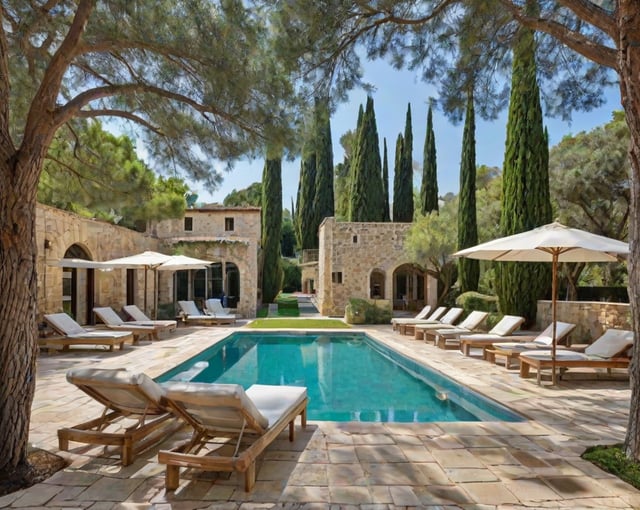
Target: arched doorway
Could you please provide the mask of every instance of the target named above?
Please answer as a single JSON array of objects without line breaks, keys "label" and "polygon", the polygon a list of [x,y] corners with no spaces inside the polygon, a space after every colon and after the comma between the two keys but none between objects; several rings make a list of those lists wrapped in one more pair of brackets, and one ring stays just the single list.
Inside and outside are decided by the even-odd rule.
[{"label": "arched doorway", "polygon": [[[94,324],[93,309],[95,305],[95,269],[89,268],[63,267],[62,284],[62,307],[63,311],[75,318],[78,323],[85,324]],[[71,259],[92,260],[90,256],[82,246],[75,244],[67,249],[64,255],[64,259]]]},{"label": "arched doorway", "polygon": [[379,269],[373,269],[370,275],[369,282],[369,297],[372,299],[385,299],[385,272]]},{"label": "arched doorway", "polygon": [[426,287],[426,281],[424,271],[418,266],[414,264],[404,264],[395,269],[393,276],[393,283],[394,287],[393,294],[393,309],[416,310],[420,309],[425,305]]}]

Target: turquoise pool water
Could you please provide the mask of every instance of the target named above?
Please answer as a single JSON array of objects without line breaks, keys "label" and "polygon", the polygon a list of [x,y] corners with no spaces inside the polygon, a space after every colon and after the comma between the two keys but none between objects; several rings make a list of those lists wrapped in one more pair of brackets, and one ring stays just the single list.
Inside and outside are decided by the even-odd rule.
[{"label": "turquoise pool water", "polygon": [[245,389],[254,383],[265,384],[306,386],[309,397],[308,418],[312,420],[381,422],[488,421],[521,421],[522,417],[507,408],[472,391],[440,373],[410,360],[364,334],[299,334],[236,332],[224,340],[155,379],[159,382],[174,380],[241,384]]}]

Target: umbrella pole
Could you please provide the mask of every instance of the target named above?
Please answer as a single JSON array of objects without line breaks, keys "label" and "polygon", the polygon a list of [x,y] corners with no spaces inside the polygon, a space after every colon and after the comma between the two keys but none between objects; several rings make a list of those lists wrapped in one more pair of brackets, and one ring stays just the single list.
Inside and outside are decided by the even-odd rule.
[{"label": "umbrella pole", "polygon": [[556,318],[557,296],[557,275],[558,255],[557,251],[554,251],[552,261],[552,385],[556,385]]},{"label": "umbrella pole", "polygon": [[148,313],[147,306],[147,268],[145,265],[144,270],[144,307],[145,313]]}]

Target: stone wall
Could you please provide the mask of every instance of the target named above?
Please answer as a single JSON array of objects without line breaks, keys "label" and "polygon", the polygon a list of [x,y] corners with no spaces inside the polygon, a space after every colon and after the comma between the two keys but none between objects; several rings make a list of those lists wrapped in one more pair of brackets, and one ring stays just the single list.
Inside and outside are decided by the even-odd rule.
[{"label": "stone wall", "polygon": [[[404,251],[404,240],[412,225],[407,223],[382,223],[336,222],[334,218],[326,218],[321,225],[319,231],[319,245],[318,278],[316,282],[317,303],[323,315],[342,316],[349,297],[370,298],[370,279],[373,271],[383,275],[384,289],[379,298],[393,300],[394,286],[394,271],[404,265],[417,266],[416,261],[411,260]],[[425,275],[424,299],[430,304],[435,304],[437,290],[435,280]]]},{"label": "stone wall", "polygon": [[[150,236],[108,223],[92,219],[82,218],[75,214],[38,203],[36,211],[36,235],[38,251],[37,263],[38,281],[38,311],[40,315],[62,311],[63,281],[63,268],[57,264],[71,246],[76,245],[82,248],[90,260],[101,261],[134,254],[147,250],[159,250],[159,241]],[[126,270],[101,271],[95,270],[95,284],[94,297],[96,305],[113,306],[118,310],[126,301]],[[77,269],[78,283],[78,301],[87,302],[86,292],[87,270]],[[141,304],[144,300],[144,271],[137,271],[136,302]],[[88,323],[91,311],[83,307],[76,320],[81,323]],[[148,285],[147,299],[153,303],[153,287]]]},{"label": "stone wall", "polygon": [[[73,213],[38,204],[36,214],[36,231],[38,251],[37,269],[38,273],[38,310],[40,315],[63,311],[63,268],[57,264],[71,246],[80,247],[88,260],[102,261],[134,254],[149,250],[170,254],[178,252],[214,262],[234,263],[239,269],[241,294],[236,311],[247,317],[254,317],[259,299],[258,269],[260,234],[260,209],[215,207],[188,211],[193,220],[193,231],[184,232],[184,218],[153,223],[149,230],[153,235],[138,232],[105,222],[80,217]],[[93,322],[87,283],[92,271],[95,284],[93,292],[95,306],[110,306],[119,312],[126,301],[127,269],[116,269],[108,271],[75,268],[78,309],[76,320],[84,325]],[[145,284],[145,270],[134,270],[134,288],[135,302],[140,308],[144,307],[146,290],[147,313],[152,315],[155,291],[153,271],[147,271]],[[158,304],[173,303],[174,289],[173,272],[158,271]],[[228,218],[233,218],[233,230],[225,230],[229,225]]]},{"label": "stone wall", "polygon": [[[630,305],[626,303],[600,302],[557,301],[556,316],[558,321],[577,324],[570,336],[570,342],[575,343],[589,343],[601,335],[608,328],[632,329],[630,321]],[[540,300],[537,304],[537,316],[536,321],[537,329],[545,329],[552,321],[552,311],[551,300]]]}]

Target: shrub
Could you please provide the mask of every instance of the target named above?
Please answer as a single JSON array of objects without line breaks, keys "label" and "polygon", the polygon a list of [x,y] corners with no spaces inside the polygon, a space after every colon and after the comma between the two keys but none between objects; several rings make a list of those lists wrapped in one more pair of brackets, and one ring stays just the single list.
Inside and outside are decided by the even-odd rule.
[{"label": "shrub", "polygon": [[387,308],[382,308],[364,299],[350,298],[348,304],[345,309],[346,322],[350,324],[386,324],[390,323],[392,316],[391,310]]},{"label": "shrub", "polygon": [[481,294],[475,291],[471,291],[459,295],[456,300],[456,304],[464,309],[466,314],[472,311],[485,311],[491,313],[498,313],[498,300],[496,296]]},{"label": "shrub", "polygon": [[283,275],[283,292],[287,293],[301,290],[301,269],[298,264],[287,259],[282,259]]},{"label": "shrub", "polygon": [[281,316],[291,317],[295,317],[299,316],[299,311],[297,298],[289,294],[281,293],[274,299],[278,306],[278,315]]}]

